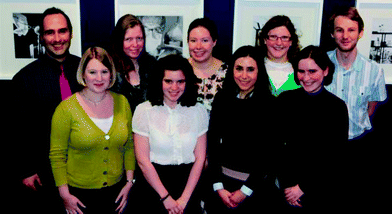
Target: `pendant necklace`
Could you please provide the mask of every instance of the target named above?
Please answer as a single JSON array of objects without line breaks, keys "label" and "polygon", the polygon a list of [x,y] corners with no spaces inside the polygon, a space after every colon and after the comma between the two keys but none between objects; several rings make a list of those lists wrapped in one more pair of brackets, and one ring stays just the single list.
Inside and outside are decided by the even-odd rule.
[{"label": "pendant necklace", "polygon": [[84,92],[82,93],[81,93],[84,98],[91,103],[96,107],[106,98],[107,92],[105,92],[105,93],[101,99],[97,101],[94,101],[87,97]]}]

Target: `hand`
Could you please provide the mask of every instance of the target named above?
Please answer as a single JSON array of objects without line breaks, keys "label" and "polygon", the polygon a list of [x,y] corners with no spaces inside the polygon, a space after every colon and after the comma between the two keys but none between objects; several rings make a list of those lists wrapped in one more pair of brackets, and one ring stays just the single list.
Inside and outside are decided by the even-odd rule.
[{"label": "hand", "polygon": [[235,207],[236,207],[245,200],[246,196],[241,190],[238,190],[232,193],[232,194],[229,198],[234,205],[235,203]]},{"label": "hand", "polygon": [[286,201],[291,205],[301,207],[303,206],[300,203],[301,200],[300,199],[304,194],[302,190],[300,188],[298,184],[297,185],[293,187],[287,188],[284,190],[285,194]]},{"label": "hand", "polygon": [[38,175],[39,174],[36,174],[30,177],[26,178],[22,181],[25,186],[29,188],[35,190],[33,191],[37,191],[36,185],[34,184],[38,183],[39,186],[42,186],[41,180],[40,179]]},{"label": "hand", "polygon": [[178,204],[170,195],[168,198],[163,201],[164,206],[166,210],[167,210],[169,214],[176,214],[180,212],[179,207],[178,209]]},{"label": "hand", "polygon": [[127,182],[127,184],[123,187],[118,196],[115,202],[116,203],[118,203],[121,198],[121,201],[119,205],[115,211],[118,211],[119,214],[123,212],[127,204],[128,200],[128,194],[130,190],[133,185],[133,183],[131,182]]},{"label": "hand", "polygon": [[182,196],[176,201],[178,205],[179,206],[177,206],[179,210],[179,213],[182,214],[184,211],[186,207],[189,200],[190,199],[186,199],[186,198]]},{"label": "hand", "polygon": [[64,206],[67,212],[67,214],[83,214],[79,207],[80,206],[84,208],[86,208],[86,207],[79,199],[74,196],[70,194],[66,195],[61,195],[62,198],[64,203]]},{"label": "hand", "polygon": [[224,189],[219,189],[221,190],[217,190],[218,194],[222,200],[225,205],[229,208],[235,208],[237,205],[233,203],[231,199],[230,198],[232,195],[232,193]]}]

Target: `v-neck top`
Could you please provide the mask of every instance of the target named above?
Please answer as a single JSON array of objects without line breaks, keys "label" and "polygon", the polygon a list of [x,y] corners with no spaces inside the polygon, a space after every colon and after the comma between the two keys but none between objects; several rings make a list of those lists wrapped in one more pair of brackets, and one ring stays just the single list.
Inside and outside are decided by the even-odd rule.
[{"label": "v-neck top", "polygon": [[131,126],[132,116],[129,104],[126,98],[122,95],[110,92],[113,98],[114,105],[113,112],[113,122],[107,134],[98,127],[83,109],[79,103],[75,94],[68,99],[60,103],[53,116],[51,136],[50,157],[54,177],[57,187],[66,184],[74,187],[86,189],[97,189],[108,186],[112,186],[121,180],[124,174],[125,170],[135,170],[135,160]]}]

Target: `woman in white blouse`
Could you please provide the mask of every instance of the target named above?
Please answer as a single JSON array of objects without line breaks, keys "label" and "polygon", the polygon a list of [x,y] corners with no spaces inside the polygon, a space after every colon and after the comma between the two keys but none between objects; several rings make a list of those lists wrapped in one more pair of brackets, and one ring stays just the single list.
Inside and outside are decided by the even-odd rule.
[{"label": "woman in white blouse", "polygon": [[135,193],[137,197],[135,207],[140,213],[201,213],[200,201],[198,196],[196,187],[201,174],[206,156],[206,133],[208,129],[208,115],[206,110],[201,104],[197,103],[197,92],[196,77],[190,64],[186,59],[178,55],[170,55],[159,60],[157,65],[157,69],[153,72],[150,87],[147,93],[147,101],[137,106],[133,119],[133,126],[135,146],[137,161],[143,173],[144,177],[135,182]]}]

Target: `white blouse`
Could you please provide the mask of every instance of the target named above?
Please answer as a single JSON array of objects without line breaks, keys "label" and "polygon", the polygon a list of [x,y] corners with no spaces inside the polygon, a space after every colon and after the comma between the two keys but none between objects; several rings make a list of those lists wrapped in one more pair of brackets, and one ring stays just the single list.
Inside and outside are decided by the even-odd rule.
[{"label": "white blouse", "polygon": [[150,152],[150,161],[162,165],[178,165],[191,163],[195,161],[194,151],[198,138],[207,132],[208,128],[209,118],[208,114],[204,106],[198,103],[194,106],[189,107],[178,105],[173,109],[166,105],[160,106],[152,106],[150,102],[147,101],[137,106],[132,120],[133,132],[149,138]]}]

